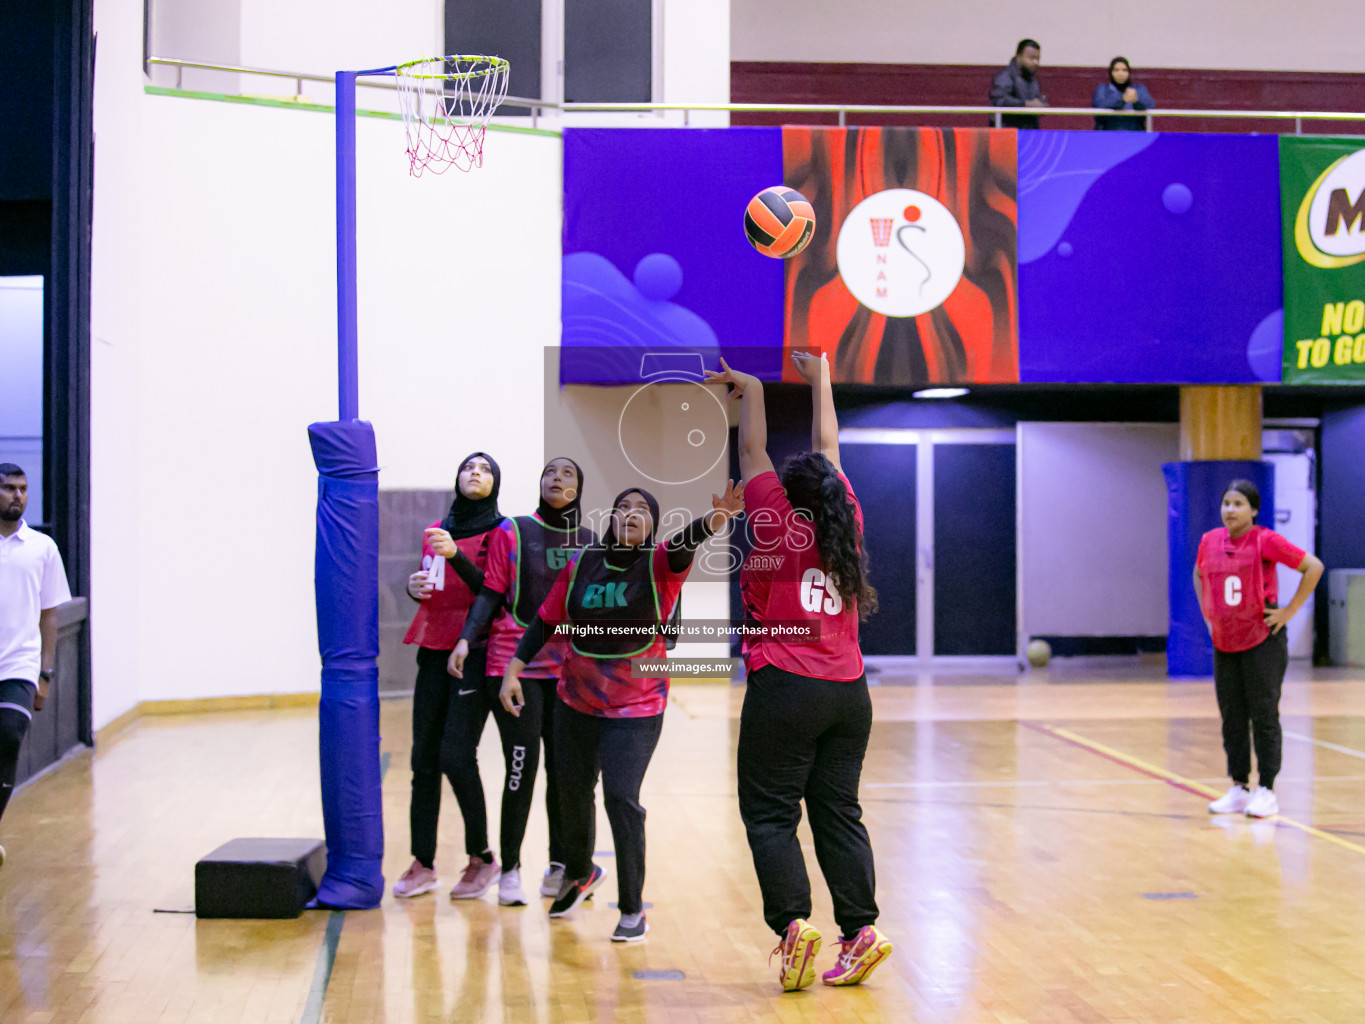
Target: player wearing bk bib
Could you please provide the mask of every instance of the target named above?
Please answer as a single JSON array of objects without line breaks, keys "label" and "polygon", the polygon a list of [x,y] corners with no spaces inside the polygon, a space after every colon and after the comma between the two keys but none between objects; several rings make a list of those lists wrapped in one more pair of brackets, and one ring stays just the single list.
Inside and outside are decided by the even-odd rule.
[{"label": "player wearing bk bib", "polygon": [[632,660],[662,660],[667,652],[662,632],[689,574],[696,549],[743,508],[742,489],[730,482],[723,495],[713,495],[713,509],[665,543],[653,543],[660,509],[652,494],[637,488],[619,494],[601,544],[574,553],[526,632],[504,676],[500,700],[511,714],[518,715],[526,699],[520,677],[557,625],[568,629],[568,645],[557,690],[553,753],[559,791],[559,817],[565,860],[565,880],[550,910],[550,917],[566,916],[600,885],[605,872],[593,862],[596,781],[600,770],[618,872],[618,907],[622,917],[611,939],[620,943],[643,939],[648,929],[642,899],[645,868],[645,811],[639,800],[643,778],[659,738],[668,694],[668,677],[632,678]]},{"label": "player wearing bk bib", "polygon": [[467,619],[452,659],[459,677],[468,651],[488,633],[487,676],[493,710],[502,742],[506,769],[502,800],[500,838],[503,875],[499,883],[499,901],[504,905],[525,905],[520,883],[520,853],[531,808],[542,739],[546,750],[546,807],[549,824],[550,864],[540,885],[541,896],[555,897],[564,879],[564,856],[557,814],[558,792],[553,753],[553,716],[556,686],[566,644],[552,639],[521,673],[524,702],[519,717],[508,712],[496,698],[506,669],[522,637],[572,554],[595,541],[595,535],[581,520],[583,470],[570,458],[555,458],[543,469],[539,507],[534,515],[505,519],[490,536],[487,559],[477,600]]},{"label": "player wearing bk bib", "polygon": [[468,863],[451,894],[451,899],[475,898],[484,894],[499,879],[499,870],[488,844],[486,804],[477,764],[477,746],[491,709],[484,679],[486,650],[482,644],[465,662],[463,680],[452,679],[449,662],[478,589],[460,576],[466,563],[483,568],[491,533],[503,518],[496,507],[501,473],[492,457],[477,451],[460,463],[455,498],[446,517],[423,532],[422,568],[409,578],[408,594],[421,603],[403,642],[417,645],[418,672],[413,696],[412,765],[413,772],[410,811],[411,847],[414,861],[394,887],[395,896],[408,899],[439,887],[434,867],[443,772],[448,778],[463,816]]},{"label": "player wearing bk bib", "polygon": [[822,978],[827,985],[857,985],[891,954],[892,944],[878,931],[873,854],[859,805],[859,779],[871,729],[872,711],[858,639],[859,621],[875,610],[876,594],[868,582],[861,507],[840,467],[837,426],[828,366],[824,359],[797,352],[792,359],[813,390],[812,451],[789,459],[779,479],[767,454],[763,386],[755,377],[726,367],[710,379],[731,384],[741,398],[738,443],[752,547],[740,576],[747,623],[763,628],[801,623],[812,631],[810,641],[760,635],[744,644],[748,675],[738,743],[738,797],[762,895],[765,921],[779,935],[780,983],[787,992],[812,984],[822,935],[808,921],[812,909],[810,885],[797,833],[804,798],[820,867],[829,887],[841,933],[839,956]]},{"label": "player wearing bk bib", "polygon": [[[1252,817],[1267,817],[1279,813],[1273,785],[1280,766],[1282,739],[1278,705],[1288,658],[1287,637],[1283,627],[1306,602],[1324,571],[1322,562],[1291,544],[1277,533],[1253,522],[1261,504],[1258,489],[1248,480],[1234,480],[1225,490],[1220,511],[1225,526],[1202,535],[1192,576],[1214,647],[1214,672],[1228,771],[1233,783],[1225,795],[1209,805],[1211,813],[1243,813]],[[1304,575],[1287,607],[1279,608],[1276,563],[1287,565]],[[1258,787],[1250,791],[1250,736],[1254,741],[1258,772]]]}]

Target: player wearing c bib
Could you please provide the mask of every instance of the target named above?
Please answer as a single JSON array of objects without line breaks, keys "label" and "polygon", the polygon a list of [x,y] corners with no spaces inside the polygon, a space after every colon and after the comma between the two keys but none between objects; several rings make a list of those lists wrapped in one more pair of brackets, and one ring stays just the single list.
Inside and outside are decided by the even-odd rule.
[{"label": "player wearing c bib", "polygon": [[[1253,523],[1261,505],[1258,489],[1248,480],[1234,480],[1222,496],[1221,514],[1225,527],[1206,532],[1201,539],[1193,573],[1195,589],[1213,641],[1215,686],[1222,722],[1222,736],[1232,788],[1209,805],[1210,813],[1240,813],[1259,818],[1279,813],[1273,785],[1281,763],[1282,735],[1278,707],[1288,656],[1288,641],[1283,627],[1305,603],[1322,575],[1324,563],[1294,546],[1276,532]],[[1304,574],[1294,596],[1287,607],[1278,608],[1277,562]],[[1251,735],[1254,739],[1259,786],[1249,790]]]},{"label": "player wearing c bib", "polygon": [[842,943],[836,964],[822,976],[825,985],[857,985],[890,955],[893,946],[876,927],[874,858],[859,803],[859,781],[872,723],[872,710],[858,640],[859,621],[875,610],[876,593],[868,583],[861,508],[840,467],[837,425],[828,365],[823,358],[795,352],[793,361],[814,392],[813,451],[789,459],[779,479],[767,454],[762,382],[726,366],[710,380],[732,384],[741,399],[738,441],[752,549],[740,574],[747,621],[766,628],[799,623],[819,632],[809,642],[763,637],[746,641],[747,687],[741,716],[737,764],[739,804],[762,894],[765,921],[779,935],[780,981],[786,992],[813,984],[822,935],[808,921],[812,909],[810,885],[797,833],[804,798],[820,866],[830,890]]},{"label": "player wearing c bib", "polygon": [[483,678],[486,650],[482,645],[467,661],[463,681],[451,677],[449,661],[477,592],[461,575],[466,564],[482,569],[491,532],[503,518],[496,505],[501,471],[489,455],[477,451],[462,461],[457,476],[455,497],[447,516],[424,531],[421,569],[409,578],[408,594],[420,603],[403,643],[418,645],[418,671],[413,698],[410,821],[412,864],[394,886],[394,896],[408,899],[439,887],[434,868],[443,773],[449,780],[463,816],[468,863],[451,894],[452,899],[477,898],[498,881],[500,872],[488,844],[486,803],[477,763],[477,746],[491,709]]},{"label": "player wearing c bib", "polygon": [[502,742],[506,768],[501,808],[500,841],[503,874],[499,884],[499,902],[510,907],[527,903],[520,884],[520,853],[531,808],[542,739],[546,754],[546,807],[549,826],[549,861],[540,889],[541,896],[556,897],[564,879],[564,855],[558,822],[558,789],[553,752],[553,719],[556,686],[566,645],[557,639],[546,644],[521,675],[524,701],[520,715],[511,715],[497,699],[503,676],[527,627],[534,619],[571,554],[595,542],[595,535],[581,520],[583,470],[570,458],[555,458],[542,471],[539,508],[534,515],[506,519],[492,532],[479,594],[452,657],[458,676],[470,647],[481,643],[487,631],[487,674],[489,697]]},{"label": "player wearing c bib", "polygon": [[633,660],[661,661],[667,654],[663,631],[692,566],[695,550],[743,507],[742,489],[731,482],[723,495],[713,495],[713,509],[665,543],[653,543],[660,508],[652,495],[635,487],[618,495],[602,543],[574,554],[526,632],[504,677],[500,700],[510,713],[519,714],[525,697],[520,677],[558,624],[570,629],[554,715],[554,752],[565,863],[565,880],[549,912],[552,918],[567,915],[600,885],[605,872],[593,862],[596,779],[600,771],[617,862],[620,921],[611,940],[624,943],[643,939],[648,929],[642,899],[645,870],[645,810],[639,801],[642,782],[660,736],[670,680],[665,676],[632,677]]}]

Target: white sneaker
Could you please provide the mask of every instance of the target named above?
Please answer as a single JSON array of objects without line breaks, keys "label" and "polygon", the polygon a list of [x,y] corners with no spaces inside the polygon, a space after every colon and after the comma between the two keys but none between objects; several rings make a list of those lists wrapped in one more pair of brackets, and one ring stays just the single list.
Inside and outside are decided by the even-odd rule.
[{"label": "white sneaker", "polygon": [[1273,817],[1279,813],[1278,801],[1272,790],[1259,785],[1245,806],[1245,813],[1248,817],[1259,818]]},{"label": "white sneaker", "polygon": [[1252,795],[1247,788],[1239,784],[1234,784],[1224,795],[1208,805],[1209,812],[1214,814],[1243,813],[1247,811]]},{"label": "white sneaker", "polygon": [[503,906],[525,906],[528,902],[522,889],[519,868],[504,869],[500,877],[498,896],[499,904]]},{"label": "white sneaker", "polygon": [[562,863],[551,862],[544,874],[540,889],[541,897],[556,898],[563,884],[565,867]]}]

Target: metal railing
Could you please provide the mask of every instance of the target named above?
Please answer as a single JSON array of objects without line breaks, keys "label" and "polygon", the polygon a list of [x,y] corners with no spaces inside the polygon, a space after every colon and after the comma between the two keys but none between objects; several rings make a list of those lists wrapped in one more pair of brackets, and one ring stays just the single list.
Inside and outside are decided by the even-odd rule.
[{"label": "metal railing", "polygon": [[[1158,110],[1134,111],[1087,107],[1005,108],[990,106],[743,103],[713,104],[555,102],[532,98],[508,96],[502,106],[529,109],[533,127],[549,110],[564,113],[653,113],[682,112],[684,125],[688,125],[694,112],[836,114],[839,126],[846,126],[849,115],[865,114],[940,115],[979,115],[992,117],[996,127],[1002,127],[1004,118],[1023,116],[1126,117],[1143,119],[1146,130],[1152,130],[1154,117],[1163,119],[1273,121],[1293,122],[1293,134],[1302,134],[1305,121],[1365,122],[1365,112],[1333,111],[1254,111],[1163,108]],[[291,79],[295,81],[295,95],[302,98],[304,81],[333,84],[335,76],[149,57],[145,64],[175,68],[177,89],[181,88],[184,68]],[[396,82],[388,78],[358,78],[358,87],[396,90]]]}]

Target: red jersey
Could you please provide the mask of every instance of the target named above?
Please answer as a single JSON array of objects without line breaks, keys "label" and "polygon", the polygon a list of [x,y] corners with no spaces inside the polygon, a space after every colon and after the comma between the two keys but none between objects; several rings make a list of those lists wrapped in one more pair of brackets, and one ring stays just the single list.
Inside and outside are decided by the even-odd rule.
[{"label": "red jersey", "polygon": [[[768,471],[745,483],[744,500],[754,543],[741,572],[741,591],[747,619],[760,623],[815,621],[819,623],[819,640],[807,642],[785,642],[779,639],[761,639],[744,645],[746,665],[750,673],[766,665],[806,677],[836,681],[853,681],[863,676],[863,662],[858,640],[859,618],[856,603],[846,603],[822,570],[813,522],[796,514],[776,473]],[[848,488],[860,533],[864,524],[861,507],[846,477],[839,475]]]},{"label": "red jersey", "polygon": [[[430,597],[421,602],[403,642],[437,650],[453,650],[458,641],[466,619],[476,596],[449,566],[429,545],[424,534],[422,553],[422,568],[430,573],[435,587]],[[485,566],[489,537],[493,530],[455,541],[458,548],[482,571]],[[439,520],[431,527],[441,527]]]},{"label": "red jersey", "polygon": [[[639,558],[629,570],[615,570],[605,562],[603,548],[594,547],[571,553],[569,563],[557,579],[539,613],[550,631],[560,622],[610,624],[613,620],[632,623],[649,622],[665,623],[671,615],[692,564],[676,574],[669,569],[666,546],[659,543],[648,557]],[[579,712],[606,718],[651,717],[665,712],[670,682],[667,677],[631,678],[632,659],[662,660],[667,656],[664,639],[657,631],[647,640],[569,640],[557,691],[560,699]]]},{"label": "red jersey", "polygon": [[1202,582],[1201,603],[1204,613],[1210,616],[1214,648],[1224,652],[1238,652],[1248,650],[1263,642],[1271,633],[1263,618],[1266,605],[1278,603],[1276,562],[1297,569],[1306,557],[1305,553],[1274,531],[1261,526],[1252,526],[1245,534],[1233,540],[1225,527],[1212,530],[1202,535],[1196,559]]}]

